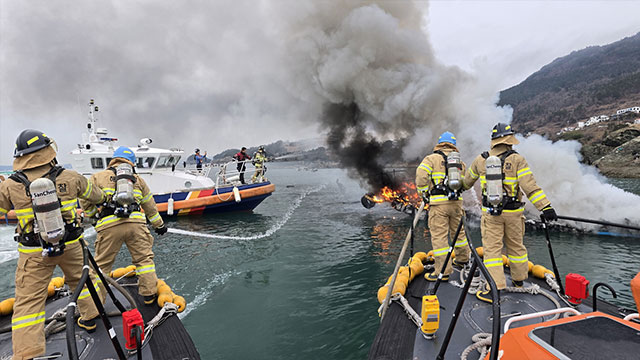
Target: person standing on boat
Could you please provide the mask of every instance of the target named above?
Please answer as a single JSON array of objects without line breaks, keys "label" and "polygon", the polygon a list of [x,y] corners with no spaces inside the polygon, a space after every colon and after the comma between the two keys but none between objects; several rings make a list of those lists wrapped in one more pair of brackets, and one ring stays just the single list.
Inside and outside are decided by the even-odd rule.
[{"label": "person standing on boat", "polygon": [[[426,156],[416,170],[416,188],[429,203],[429,214],[428,223],[431,235],[431,240],[435,261],[435,271],[424,276],[427,281],[436,281],[443,266],[449,247],[448,238],[453,238],[464,211],[462,207],[462,198],[459,191],[462,184],[459,175],[457,184],[452,185],[455,189],[450,188],[450,181],[453,171],[448,170],[447,161],[448,157],[456,157],[459,161],[459,154],[456,144],[456,138],[452,133],[447,131],[440,136],[432,154]],[[468,262],[469,256],[469,249],[464,229],[461,230],[454,247],[455,255],[453,262],[456,266],[461,266]],[[452,271],[452,264],[451,259],[447,264],[443,274],[442,280],[447,282]],[[458,161],[459,166],[458,174],[463,175],[465,167],[464,163]]]},{"label": "person standing on boat", "polygon": [[[136,161],[135,153],[128,148],[122,146],[116,149],[107,169],[92,175],[90,179],[93,183],[104,191],[108,201],[103,203],[100,209],[83,201],[81,203],[87,217],[98,217],[95,227],[97,236],[95,243],[96,262],[103,274],[110,274],[116,257],[124,242],[129,250],[138,278],[138,292],[144,299],[145,304],[149,305],[155,302],[157,279],[152,248],[154,239],[146,225],[146,218],[150,222],[158,236],[166,233],[167,229],[159,213],[152,194],[146,182],[133,171]],[[120,199],[124,197],[128,190],[130,193],[131,203],[125,206]],[[106,296],[106,291],[102,290],[100,294],[103,303]]]},{"label": "person standing on boat", "polygon": [[[104,193],[79,173],[59,167],[56,160],[57,148],[53,140],[40,131],[34,130],[25,130],[17,137],[13,166],[15,174],[0,184],[0,215],[5,215],[13,207],[19,223],[16,229],[15,238],[18,242],[19,258],[15,275],[15,303],[13,308],[12,327],[13,360],[17,360],[34,358],[45,354],[46,346],[44,329],[45,321],[45,305],[48,293],[47,289],[56,266],[60,266],[65,276],[65,282],[74,290],[81,278],[83,263],[83,251],[80,241],[84,234],[76,211],[78,198],[92,204],[101,203],[105,197]],[[81,316],[78,320],[84,328],[91,332],[96,327],[94,318],[98,316],[98,312],[86,288],[77,300]],[[41,188],[43,178],[48,179],[49,190]],[[54,202],[43,205],[40,200],[48,197]],[[61,223],[50,220],[61,215]],[[36,199],[40,206],[32,205],[32,198]],[[59,240],[50,235],[56,233]],[[98,282],[93,284],[98,288]]]},{"label": "person standing on boat", "polygon": [[237,164],[237,170],[239,173],[239,178],[241,183],[245,185],[244,174],[245,170],[246,172],[246,162],[247,160],[251,160],[251,156],[249,156],[246,152],[246,147],[242,147],[240,152],[236,153],[233,157],[238,163]]},{"label": "person standing on boat", "polygon": [[[493,128],[491,136],[491,149],[476,157],[472,164],[467,170],[464,180],[464,188],[469,190],[478,179],[481,179],[482,197],[482,206],[481,229],[484,255],[483,261],[499,290],[506,288],[506,281],[503,268],[502,249],[506,246],[513,286],[522,287],[528,276],[528,254],[523,242],[525,229],[524,206],[522,199],[523,192],[532,204],[543,213],[544,218],[549,221],[557,221],[557,216],[543,190],[539,187],[525,158],[511,148],[519,143],[510,124],[498,123]],[[476,293],[478,299],[492,303],[490,291],[486,290]]]},{"label": "person standing on boat", "polygon": [[200,171],[201,173],[202,169],[203,160],[206,159],[207,154],[206,150],[204,154],[205,155],[200,155],[200,150],[197,148],[196,147],[194,158],[196,162],[196,167],[199,173]]},{"label": "person standing on boat", "polygon": [[255,183],[257,181],[266,181],[266,178],[264,178],[264,174],[266,171],[266,167],[265,162],[267,161],[267,157],[265,151],[264,146],[260,146],[258,150],[254,155],[253,162],[254,167],[255,165],[255,171],[252,177],[252,183]]}]

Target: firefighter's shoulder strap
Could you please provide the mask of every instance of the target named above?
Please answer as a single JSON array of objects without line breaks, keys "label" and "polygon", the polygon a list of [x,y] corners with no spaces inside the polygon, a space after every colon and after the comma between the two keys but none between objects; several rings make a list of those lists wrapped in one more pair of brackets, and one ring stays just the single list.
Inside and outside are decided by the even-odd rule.
[{"label": "firefighter's shoulder strap", "polygon": [[444,159],[446,164],[447,159],[447,156],[443,151],[439,150],[436,150],[433,152],[442,156]]},{"label": "firefighter's shoulder strap", "polygon": [[[504,166],[504,161],[505,163],[506,158],[513,154],[517,154],[517,151],[510,149],[512,150],[508,150],[498,155],[496,155],[500,158],[501,162],[501,165]],[[488,151],[486,151],[482,153],[481,156],[486,160],[490,155]]]},{"label": "firefighter's shoulder strap", "polygon": [[[137,180],[135,176],[133,175],[120,175],[121,177],[126,178],[130,180],[135,183]],[[111,170],[116,178],[116,180],[118,176],[116,167],[110,166],[112,167],[108,167],[107,170]],[[132,167],[132,170],[134,174],[136,174],[135,167]]]},{"label": "firefighter's shoulder strap", "polygon": [[[32,198],[29,189],[31,183],[26,175],[21,171],[19,170],[9,176],[9,178],[19,183],[23,184],[27,197]],[[57,165],[52,167],[49,171],[42,176],[48,178],[55,184],[57,178],[65,169],[62,167]]]},{"label": "firefighter's shoulder strap", "polygon": [[[434,153],[442,156],[445,164],[445,174],[448,175],[447,166],[446,167],[447,160],[447,156],[443,151],[439,150],[435,150]],[[432,176],[431,175],[431,180],[435,187],[435,185],[436,185],[434,181]],[[444,183],[444,178],[443,181]]]}]

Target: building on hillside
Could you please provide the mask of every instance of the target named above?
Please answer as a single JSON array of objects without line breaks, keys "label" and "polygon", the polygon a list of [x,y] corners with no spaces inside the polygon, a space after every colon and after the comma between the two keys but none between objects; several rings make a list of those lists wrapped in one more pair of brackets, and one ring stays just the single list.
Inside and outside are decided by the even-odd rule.
[{"label": "building on hillside", "polygon": [[628,112],[640,113],[640,106],[635,106],[637,107],[632,107],[624,109],[621,109],[617,110],[616,115],[620,115],[624,114]]},{"label": "building on hillside", "polygon": [[580,129],[584,128],[585,126],[585,122],[583,121],[579,121],[577,125],[577,128]]}]

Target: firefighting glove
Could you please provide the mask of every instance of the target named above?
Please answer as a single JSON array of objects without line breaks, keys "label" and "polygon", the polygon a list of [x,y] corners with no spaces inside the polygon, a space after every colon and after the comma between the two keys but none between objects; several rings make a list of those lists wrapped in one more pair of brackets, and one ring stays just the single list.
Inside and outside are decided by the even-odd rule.
[{"label": "firefighting glove", "polygon": [[544,218],[548,221],[556,221],[558,218],[556,213],[554,209],[549,205],[542,210]]},{"label": "firefighting glove", "polygon": [[158,235],[162,235],[166,233],[168,230],[168,229],[164,223],[161,227],[157,228],[154,229],[154,230]]}]

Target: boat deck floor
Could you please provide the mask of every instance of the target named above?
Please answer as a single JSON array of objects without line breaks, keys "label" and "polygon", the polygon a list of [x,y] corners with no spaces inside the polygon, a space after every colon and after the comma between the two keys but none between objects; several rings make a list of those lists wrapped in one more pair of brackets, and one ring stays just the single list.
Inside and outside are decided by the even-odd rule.
[{"label": "boat deck floor", "polygon": [[[408,317],[399,303],[394,301],[390,306],[384,319],[381,323],[370,350],[368,358],[372,360],[408,359],[416,360],[425,359],[435,359],[441,347],[462,289],[456,285],[462,285],[458,269],[454,271],[448,283],[444,281],[440,286],[437,293],[440,304],[440,325],[434,339],[427,340]],[[459,359],[465,348],[473,343],[472,336],[478,333],[491,333],[492,325],[492,305],[478,300],[475,295],[467,294],[462,310],[445,355],[443,359]],[[519,315],[553,309],[557,306],[545,296],[501,291],[501,328],[504,332],[504,324],[508,318]],[[415,278],[408,287],[405,296],[412,308],[419,314],[421,313],[421,299],[435,283],[427,282],[422,275]],[[624,315],[624,310],[602,300],[598,300],[598,311],[617,316]],[[559,302],[561,307],[568,306],[551,291],[545,281],[531,277],[525,283],[526,288],[536,283]],[[592,311],[592,299],[590,296],[576,309],[582,313]],[[541,318],[512,323],[512,328],[541,322]],[[468,355],[468,360],[477,360],[481,354],[475,350]],[[507,284],[511,284],[510,273],[506,268]],[[550,320],[551,315],[543,319]]]},{"label": "boat deck floor", "polygon": [[[192,340],[178,317],[174,315],[169,317],[160,325],[155,328],[150,341],[143,349],[142,358],[155,360],[200,359],[198,352]],[[98,318],[96,321],[97,327],[96,331],[90,334],[76,326],[75,330],[76,342],[80,359],[114,359],[118,358],[103,322]],[[69,359],[66,341],[66,331],[50,335],[47,339],[46,348],[46,355],[59,354],[61,355],[49,359]],[[134,285],[125,287],[135,300],[138,309],[143,317],[145,324],[155,316],[160,309],[156,303],[152,306],[144,305],[143,299],[137,292],[134,277],[123,280]],[[45,308],[47,319],[60,308],[64,308],[68,303],[69,296],[56,297],[57,295],[48,300]],[[9,359],[12,353],[11,331],[0,334],[0,359]],[[111,316],[109,319],[117,335],[120,346],[124,349],[125,340],[123,336],[121,316]],[[0,329],[11,328],[11,316],[1,316],[0,321]],[[107,313],[116,313],[117,309],[108,296],[105,306]],[[116,296],[125,307],[129,307],[128,301],[118,291],[114,289]],[[136,355],[131,355],[128,359],[136,359]]]}]

